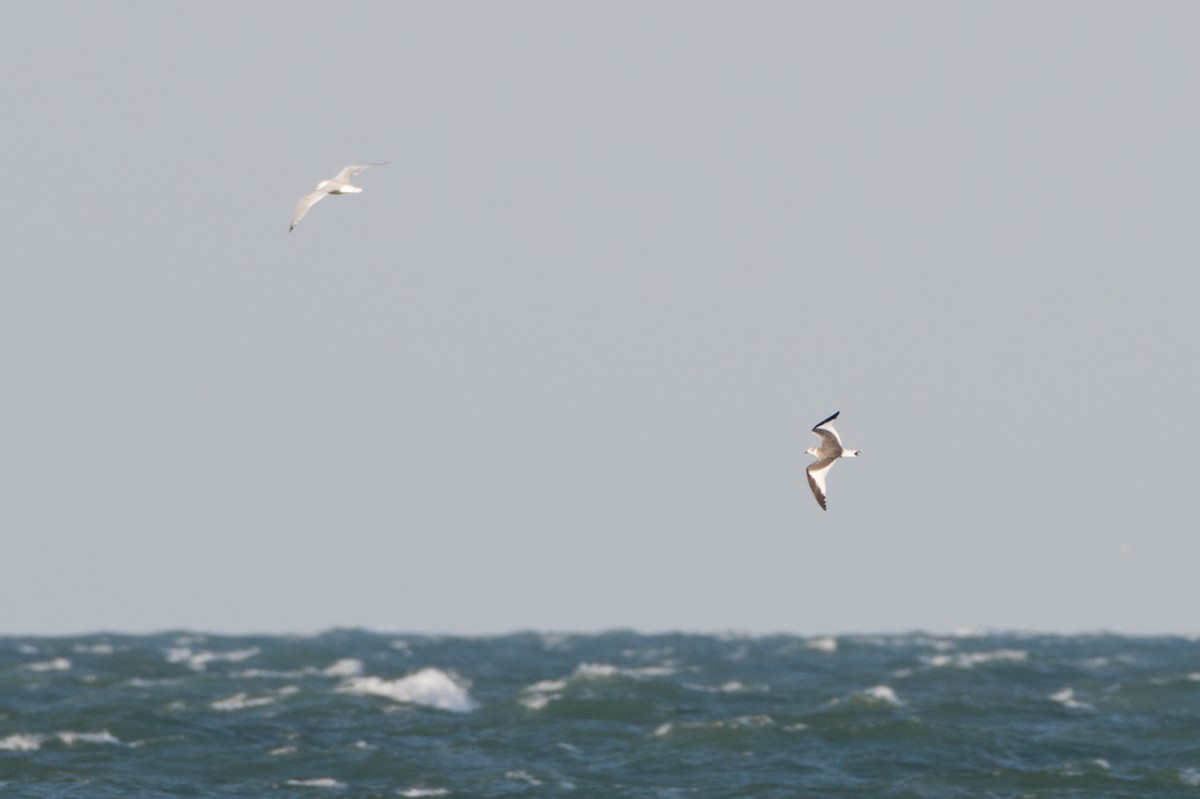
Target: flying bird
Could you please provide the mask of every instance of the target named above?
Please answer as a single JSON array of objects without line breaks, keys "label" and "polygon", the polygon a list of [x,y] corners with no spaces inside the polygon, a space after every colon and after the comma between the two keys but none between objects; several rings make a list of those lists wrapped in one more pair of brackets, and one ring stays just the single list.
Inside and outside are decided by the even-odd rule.
[{"label": "flying bird", "polygon": [[289,229],[289,233],[294,229],[312,206],[326,196],[331,194],[335,195],[359,193],[363,191],[360,187],[352,185],[350,181],[356,174],[370,167],[384,165],[390,161],[370,164],[346,166],[333,179],[323,180],[317,185],[315,190],[301,199],[295,209]]},{"label": "flying bird", "polygon": [[832,423],[841,412],[837,412],[812,428],[812,432],[816,434],[820,440],[820,445],[808,449],[807,453],[812,455],[818,459],[807,467],[808,483],[821,509],[826,511],[826,476],[837,459],[844,457],[858,457],[860,450],[848,450],[843,448],[840,438]]}]

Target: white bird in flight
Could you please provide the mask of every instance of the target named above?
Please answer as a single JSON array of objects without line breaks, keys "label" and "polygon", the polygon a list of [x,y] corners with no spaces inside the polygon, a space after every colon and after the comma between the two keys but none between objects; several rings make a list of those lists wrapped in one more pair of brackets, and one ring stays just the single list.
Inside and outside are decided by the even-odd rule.
[{"label": "white bird in flight", "polygon": [[826,475],[836,460],[842,457],[858,457],[860,450],[848,450],[843,448],[839,436],[832,423],[838,416],[840,412],[835,413],[812,428],[812,432],[820,438],[820,445],[810,448],[806,451],[818,459],[806,468],[810,488],[822,510],[826,510]]},{"label": "white bird in flight", "polygon": [[358,173],[370,167],[384,165],[390,161],[370,164],[346,166],[333,179],[323,180],[317,185],[315,190],[301,199],[295,209],[289,229],[290,233],[301,220],[312,206],[326,196],[332,194],[337,195],[359,193],[363,191],[360,187],[352,185],[350,181]]}]

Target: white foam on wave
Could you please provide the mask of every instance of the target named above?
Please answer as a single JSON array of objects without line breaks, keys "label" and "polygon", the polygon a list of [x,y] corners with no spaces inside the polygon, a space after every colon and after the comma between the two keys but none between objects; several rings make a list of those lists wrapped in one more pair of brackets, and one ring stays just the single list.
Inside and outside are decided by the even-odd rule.
[{"label": "white foam on wave", "polygon": [[33,663],[25,664],[25,667],[33,671],[41,672],[60,671],[66,671],[72,669],[72,663],[68,658],[58,657],[51,660]]},{"label": "white foam on wave", "polygon": [[1179,780],[1185,785],[1192,787],[1200,787],[1200,769],[1194,768],[1187,768],[1179,770]]},{"label": "white foam on wave", "polygon": [[450,791],[444,788],[431,788],[415,787],[404,790],[399,795],[412,798],[421,797],[443,796],[448,795]]},{"label": "white foam on wave", "polygon": [[543,784],[542,781],[526,770],[514,769],[506,772],[505,777],[511,780],[523,782],[531,786],[539,786]]},{"label": "white foam on wave", "polygon": [[543,680],[521,689],[520,703],[531,710],[539,710],[545,707],[551,702],[562,698],[562,693],[571,681],[590,681],[626,677],[639,680],[672,675],[678,672],[678,667],[662,665],[626,668],[607,663],[593,663],[583,662],[566,678],[554,680]]},{"label": "white foam on wave", "polygon": [[339,687],[338,691],[352,694],[381,696],[398,702],[423,706],[454,712],[464,713],[474,711],[479,706],[468,693],[469,685],[460,678],[433,667],[427,667],[402,678],[387,680],[373,676],[364,676],[349,678]]},{"label": "white foam on wave", "polygon": [[670,676],[678,673],[678,668],[674,666],[663,665],[621,669],[621,673],[636,679]]},{"label": "white foam on wave", "polygon": [[926,664],[936,668],[949,667],[964,669],[970,669],[980,665],[999,662],[1025,662],[1029,659],[1027,650],[1011,649],[1002,649],[986,652],[962,652],[951,654],[940,654],[922,658]]},{"label": "white foam on wave", "polygon": [[125,746],[129,746],[105,729],[97,732],[83,732],[65,731],[56,733],[56,737],[65,745],[70,746],[81,744],[91,744]]},{"label": "white foam on wave", "polygon": [[870,700],[882,702],[894,706],[900,706],[904,704],[898,697],[895,691],[889,686],[881,684],[861,691],[859,695]]},{"label": "white foam on wave", "polygon": [[1066,687],[1051,695],[1049,699],[1056,702],[1069,709],[1092,710],[1093,706],[1085,702],[1080,701],[1076,699],[1073,688]]},{"label": "white foam on wave", "polygon": [[836,638],[831,636],[822,636],[810,639],[805,643],[806,648],[830,654],[835,653],[838,648],[838,642]]},{"label": "white foam on wave", "polygon": [[36,751],[40,749],[44,740],[44,736],[33,734],[12,734],[0,740],[0,751]]},{"label": "white foam on wave", "polygon": [[346,787],[346,784],[330,777],[322,777],[324,778],[301,779],[290,779],[286,781],[286,785],[298,787],[309,787],[327,789],[341,789]]},{"label": "white foam on wave", "polygon": [[[881,684],[852,693],[848,698],[852,703],[871,705],[886,705],[894,707],[905,706],[905,702],[899,698],[894,689],[887,685]],[[835,698],[825,703],[824,707],[834,707],[842,704],[847,698]]]},{"label": "white foam on wave", "polygon": [[228,676],[239,679],[300,679],[318,673],[315,669],[309,668],[283,671],[251,668],[232,673]]},{"label": "white foam on wave", "polygon": [[364,665],[361,660],[350,658],[342,658],[324,669],[322,672],[325,676],[336,677],[354,677],[361,676],[364,672]]},{"label": "white foam on wave", "polygon": [[606,663],[589,663],[585,662],[579,664],[568,679],[606,679],[619,676],[623,676],[637,679],[669,676],[677,673],[678,669],[673,666],[663,665],[636,667],[620,667]]},{"label": "white foam on wave", "polygon": [[73,646],[72,650],[77,653],[81,654],[110,655],[114,653],[115,649],[111,643],[99,643],[91,645],[79,644]]},{"label": "white foam on wave", "polygon": [[672,722],[663,723],[652,732],[655,737],[663,737],[671,735],[677,728],[681,731],[692,730],[704,730],[727,729],[740,730],[773,727],[778,723],[770,716],[763,714],[751,714],[736,717],[732,719],[722,719],[679,723],[678,727]]},{"label": "white foam on wave", "polygon": [[620,673],[620,669],[615,665],[603,663],[585,663],[578,664],[571,676],[572,678],[587,679],[601,679],[610,678],[616,676]]},{"label": "white foam on wave", "polygon": [[763,685],[747,685],[737,680],[731,680],[719,686],[711,686],[690,682],[686,682],[682,684],[685,689],[709,693],[718,693],[729,694],[755,692],[768,693],[771,687]]},{"label": "white foam on wave", "polygon": [[550,704],[550,702],[562,698],[558,695],[536,693],[520,697],[518,701],[524,706],[530,710],[536,711],[541,710]]},{"label": "white foam on wave", "polygon": [[194,651],[190,646],[179,646],[168,649],[166,656],[168,663],[185,663],[190,668],[196,671],[204,671],[208,664],[214,662],[240,662],[259,655],[261,650],[257,647],[218,653],[207,650]]},{"label": "white foam on wave", "polygon": [[539,637],[542,648],[547,651],[568,651],[572,649],[570,636],[562,633],[541,633]]},{"label": "white foam on wave", "polygon": [[531,710],[540,710],[553,701],[561,698],[561,693],[567,686],[567,680],[543,680],[521,689],[521,695],[518,701],[524,706]]},{"label": "white foam on wave", "polygon": [[560,691],[566,688],[567,684],[567,680],[543,680],[526,687],[521,690],[529,692],[549,692]]},{"label": "white foam on wave", "polygon": [[238,693],[224,699],[214,701],[209,705],[211,709],[223,712],[229,712],[276,703],[276,699],[270,696],[258,697],[250,697],[245,693]]}]

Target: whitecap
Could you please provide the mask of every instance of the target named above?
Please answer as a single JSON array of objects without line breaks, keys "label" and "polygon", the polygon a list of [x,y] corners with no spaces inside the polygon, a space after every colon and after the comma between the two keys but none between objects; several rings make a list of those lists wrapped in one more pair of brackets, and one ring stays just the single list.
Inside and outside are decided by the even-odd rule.
[{"label": "whitecap", "polygon": [[532,786],[539,786],[544,783],[527,771],[523,770],[510,770],[505,773],[506,778],[524,782]]},{"label": "whitecap", "polygon": [[239,693],[232,696],[210,703],[210,708],[217,711],[226,712],[267,705],[276,702],[275,698],[267,696],[261,697],[250,697],[245,693]]},{"label": "whitecap", "polygon": [[541,633],[539,637],[542,648],[547,651],[567,651],[571,649],[571,639],[569,635],[558,633]]},{"label": "whitecap", "polygon": [[923,658],[924,663],[933,667],[939,668],[948,666],[963,669],[970,669],[980,665],[999,662],[1025,662],[1029,659],[1027,650],[1011,649],[1001,649],[987,652],[962,652],[951,654],[940,654]]},{"label": "whitecap", "polygon": [[620,669],[620,673],[627,676],[637,679],[670,676],[675,674],[679,671],[675,666],[659,665],[657,666],[650,666]]},{"label": "whitecap", "polygon": [[260,648],[254,647],[221,653],[204,650],[197,652],[186,646],[168,648],[166,656],[169,663],[185,663],[190,668],[196,671],[203,671],[211,662],[240,662],[256,656],[260,653]]},{"label": "whitecap", "polygon": [[74,652],[81,654],[110,655],[114,653],[115,649],[113,645],[109,643],[99,643],[90,645],[78,644],[72,647]]},{"label": "whitecap", "polygon": [[[772,727],[778,723],[770,716],[763,714],[751,714],[736,717],[732,719],[723,719],[700,721],[683,722],[678,725],[678,729],[683,731],[694,730],[713,730],[724,729],[739,730]],[[658,726],[652,734],[656,737],[663,737],[673,734],[677,726],[669,721]]]},{"label": "whitecap", "polygon": [[338,789],[345,788],[346,784],[330,777],[323,778],[301,779],[290,779],[286,781],[286,785],[300,787],[310,787],[326,789]]},{"label": "whitecap", "polygon": [[1194,768],[1188,768],[1179,770],[1179,778],[1182,783],[1191,787],[1200,787],[1200,769]]},{"label": "whitecap", "polygon": [[269,754],[273,756],[284,756],[294,754],[298,751],[297,747],[288,745],[286,746],[278,747],[269,751]]},{"label": "whitecap", "polygon": [[580,663],[572,674],[572,678],[589,679],[601,679],[613,677],[620,673],[620,669],[615,665],[600,663]]},{"label": "whitecap", "polygon": [[404,790],[399,795],[412,798],[421,797],[443,796],[448,795],[450,791],[444,788],[431,788],[415,787]]},{"label": "whitecap", "polygon": [[82,733],[71,731],[64,731],[56,733],[56,737],[65,745],[72,746],[81,743],[126,746],[126,744],[106,730],[102,730],[98,732]]},{"label": "whitecap", "polygon": [[62,657],[58,657],[48,661],[25,664],[25,667],[33,671],[41,672],[58,671],[66,671],[72,669],[72,664],[70,660]]},{"label": "whitecap", "polygon": [[12,734],[0,740],[0,751],[36,751],[40,749],[45,736],[31,734]]},{"label": "whitecap", "polygon": [[760,693],[766,693],[770,692],[770,687],[763,685],[747,685],[738,680],[730,680],[719,686],[710,686],[697,683],[687,682],[681,684],[685,689],[707,693],[716,693],[731,694],[755,692]]},{"label": "whitecap", "polygon": [[521,690],[525,692],[549,692],[560,691],[566,688],[567,682],[564,680],[543,680],[526,687]]},{"label": "whitecap", "polygon": [[310,668],[294,670],[287,670],[283,671],[264,669],[256,669],[252,668],[239,671],[230,674],[231,677],[239,679],[300,679],[318,672],[314,669]]},{"label": "whitecap", "polygon": [[561,698],[560,695],[532,694],[522,697],[518,700],[522,705],[530,710],[536,711],[541,710],[547,706],[550,702]]},{"label": "whitecap", "polygon": [[567,680],[543,680],[521,689],[521,695],[518,701],[529,710],[540,710],[547,706],[550,702],[561,698],[561,691],[565,689],[567,684]]},{"label": "whitecap", "polygon": [[900,706],[904,704],[898,697],[895,691],[889,686],[881,684],[864,690],[857,695],[871,701],[881,702],[894,706]]},{"label": "whitecap", "polygon": [[805,644],[806,648],[829,654],[835,653],[838,648],[838,642],[836,638],[831,636],[822,636],[810,639]]},{"label": "whitecap", "polygon": [[322,672],[325,676],[338,677],[352,677],[361,676],[364,672],[364,665],[361,660],[350,658],[342,658],[324,669]]},{"label": "whitecap", "polygon": [[1092,705],[1075,699],[1074,691],[1071,687],[1066,687],[1051,695],[1049,698],[1069,709],[1092,709]]},{"label": "whitecap", "polygon": [[739,716],[733,720],[732,726],[737,727],[763,727],[772,726],[776,723],[771,716],[763,714],[756,714],[752,715]]},{"label": "whitecap", "polygon": [[453,712],[470,712],[478,706],[468,693],[469,685],[463,683],[462,679],[432,667],[428,667],[405,677],[393,680],[386,680],[373,676],[349,678],[339,687],[339,691],[353,694],[382,696],[398,702],[426,706]]},{"label": "whitecap", "polygon": [[624,668],[606,663],[589,663],[585,662],[579,664],[571,675],[569,679],[606,679],[618,676],[623,676],[638,679],[668,676],[678,673],[678,669],[672,666],[664,665]]}]

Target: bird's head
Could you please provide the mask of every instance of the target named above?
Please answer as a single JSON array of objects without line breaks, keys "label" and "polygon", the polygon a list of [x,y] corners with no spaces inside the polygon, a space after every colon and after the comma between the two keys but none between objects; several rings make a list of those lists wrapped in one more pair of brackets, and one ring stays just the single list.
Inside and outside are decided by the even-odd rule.
[{"label": "bird's head", "polygon": [[810,448],[806,450],[807,454],[814,455],[812,456],[816,456],[818,455],[818,451],[816,447],[810,447]]}]

